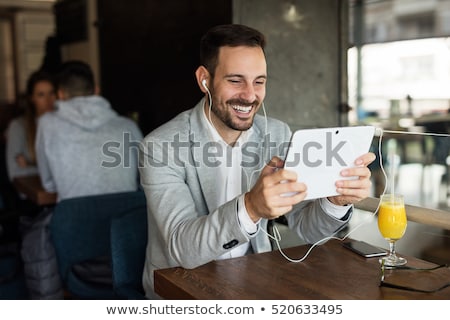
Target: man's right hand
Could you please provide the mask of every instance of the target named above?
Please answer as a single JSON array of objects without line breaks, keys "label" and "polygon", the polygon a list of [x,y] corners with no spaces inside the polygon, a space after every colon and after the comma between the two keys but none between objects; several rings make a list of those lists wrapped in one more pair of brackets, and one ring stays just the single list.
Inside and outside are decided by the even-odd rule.
[{"label": "man's right hand", "polygon": [[[261,218],[274,219],[291,211],[294,205],[302,201],[306,196],[306,184],[297,182],[297,174],[292,171],[283,169],[284,161],[277,157],[273,157],[269,163],[263,169],[256,183],[250,191],[245,194],[245,207],[251,219],[256,222]],[[285,194],[293,194],[288,196]]]}]

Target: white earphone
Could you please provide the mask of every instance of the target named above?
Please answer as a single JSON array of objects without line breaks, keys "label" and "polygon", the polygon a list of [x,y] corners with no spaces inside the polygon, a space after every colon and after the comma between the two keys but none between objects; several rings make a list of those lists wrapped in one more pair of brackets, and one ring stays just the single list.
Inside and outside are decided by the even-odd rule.
[{"label": "white earphone", "polygon": [[209,91],[209,90],[206,83],[206,79],[203,79],[202,82],[203,87],[208,91]]}]

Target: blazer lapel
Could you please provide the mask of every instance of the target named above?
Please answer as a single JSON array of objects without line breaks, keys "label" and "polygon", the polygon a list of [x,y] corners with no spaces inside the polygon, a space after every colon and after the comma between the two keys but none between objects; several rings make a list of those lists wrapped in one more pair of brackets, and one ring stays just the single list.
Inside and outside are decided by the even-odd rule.
[{"label": "blazer lapel", "polygon": [[206,125],[203,120],[203,107],[204,99],[202,99],[196,106],[193,113],[191,114],[190,123],[190,145],[192,157],[194,162],[204,200],[206,202],[209,212],[217,208],[218,198],[216,182],[217,180],[217,168],[208,164],[205,158],[205,151],[211,141]]},{"label": "blazer lapel", "polygon": [[268,160],[263,157],[266,156],[263,146],[263,137],[259,128],[254,124],[252,130],[247,142],[245,143],[244,148],[245,150],[242,155],[242,192],[246,192],[250,190],[256,182],[260,175],[261,171],[264,167],[267,161]]}]

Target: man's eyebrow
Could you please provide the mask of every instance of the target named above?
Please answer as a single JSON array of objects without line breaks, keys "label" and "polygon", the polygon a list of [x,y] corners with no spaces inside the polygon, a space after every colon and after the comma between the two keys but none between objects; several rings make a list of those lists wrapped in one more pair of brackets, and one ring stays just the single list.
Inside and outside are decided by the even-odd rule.
[{"label": "man's eyebrow", "polygon": [[244,78],[244,76],[240,74],[228,74],[223,77],[225,78],[230,78],[235,77]]},{"label": "man's eyebrow", "polygon": [[[236,77],[244,79],[245,77],[244,75],[238,74],[228,74],[223,77],[225,78],[231,78]],[[255,79],[259,79],[264,78],[262,79],[267,79],[267,75],[260,75],[255,78]]]}]

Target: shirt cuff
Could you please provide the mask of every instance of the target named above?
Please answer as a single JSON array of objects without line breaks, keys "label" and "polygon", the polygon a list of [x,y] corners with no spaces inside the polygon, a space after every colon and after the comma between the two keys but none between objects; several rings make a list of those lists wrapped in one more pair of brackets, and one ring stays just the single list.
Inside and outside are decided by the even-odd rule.
[{"label": "shirt cuff", "polygon": [[351,207],[352,206],[343,206],[337,205],[333,203],[326,198],[320,198],[320,204],[323,210],[329,215],[337,219],[342,219],[347,213]]},{"label": "shirt cuff", "polygon": [[245,207],[245,200],[244,202],[245,193],[238,198],[237,209],[237,215],[239,223],[243,231],[247,233],[250,236],[255,235],[258,230],[260,220],[256,223],[253,222],[248,213]]}]

